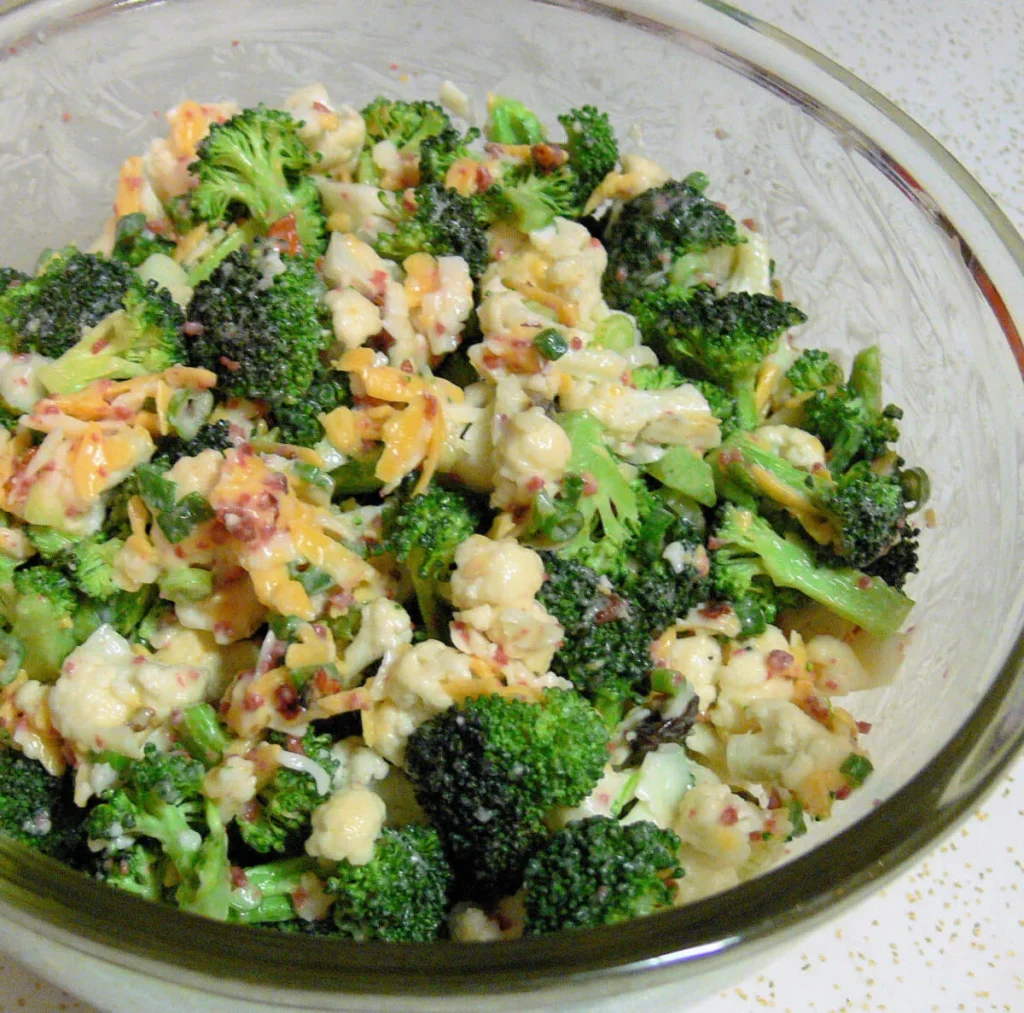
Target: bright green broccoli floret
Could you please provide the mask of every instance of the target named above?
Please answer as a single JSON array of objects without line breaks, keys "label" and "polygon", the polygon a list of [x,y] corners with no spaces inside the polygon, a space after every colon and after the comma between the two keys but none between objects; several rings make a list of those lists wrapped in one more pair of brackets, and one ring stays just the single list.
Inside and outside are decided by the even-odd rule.
[{"label": "bright green broccoli floret", "polygon": [[[425,144],[433,138],[440,138],[437,144],[448,150],[458,146],[458,134],[444,110],[438,103],[423,100],[415,101],[393,100],[379,95],[361,111],[366,127],[366,138],[356,172],[357,182],[378,184],[382,175],[381,169],[373,160],[373,148],[378,142],[387,141],[394,145],[401,156],[408,158],[419,155]],[[433,148],[433,156],[439,154],[438,148]]]},{"label": "bright green broccoli floret", "polygon": [[581,696],[564,690],[546,690],[540,704],[494,695],[484,696],[446,710],[419,727],[408,741],[406,767],[420,804],[439,830],[463,890],[476,897],[494,897],[516,889],[527,860],[547,836],[542,819],[552,807],[577,804],[594,788],[606,761],[607,734],[598,715]]},{"label": "bright green broccoli floret", "polygon": [[838,568],[821,564],[812,549],[792,538],[786,538],[775,531],[769,523],[749,510],[727,504],[713,536],[718,549],[730,549],[738,556],[746,555],[756,558],[767,577],[778,587],[795,589],[841,617],[880,637],[890,636],[898,630],[909,614],[914,603],[900,592],[852,568]]},{"label": "bright green broccoli floret", "polygon": [[679,837],[645,820],[625,825],[607,817],[595,816],[567,826],[530,860],[525,873],[526,932],[535,934],[608,925],[672,908],[673,880],[684,875],[678,861]]},{"label": "bright green broccoli floret", "polygon": [[423,494],[412,496],[400,489],[386,504],[382,518],[382,539],[380,550],[393,554],[406,568],[412,582],[423,623],[432,636],[443,638],[447,627],[447,588],[457,547],[479,529],[486,515],[478,499],[468,493],[432,485]]},{"label": "bright green broccoli floret", "polygon": [[641,366],[632,370],[631,375],[633,386],[640,390],[656,390],[673,389],[687,382],[687,378],[673,365],[659,365],[653,366]]},{"label": "bright green broccoli floret", "polygon": [[698,268],[706,252],[717,246],[736,245],[741,241],[734,220],[722,209],[703,195],[708,178],[696,173],[681,181],[672,181],[647,191],[624,204],[607,226],[603,241],[609,256],[602,287],[609,304],[617,309],[628,309],[633,301],[649,289],[662,287],[672,281],[682,283],[699,274]]},{"label": "bright green broccoli floret", "polygon": [[306,255],[320,254],[325,247],[326,227],[317,186],[306,174],[316,161],[298,134],[299,124],[286,112],[261,105],[241,111],[225,123],[214,123],[197,148],[197,159],[188,167],[198,178],[198,184],[191,194],[191,206],[196,215],[205,222],[218,225],[228,220],[236,209],[244,209],[263,234],[289,216],[293,216],[295,233]]},{"label": "bright green broccoli floret", "polygon": [[810,349],[802,352],[786,373],[786,377],[796,392],[812,392],[827,387],[834,387],[842,383],[844,378],[840,367],[827,352],[819,349]]},{"label": "bright green broccoli floret", "polygon": [[578,182],[574,174],[565,168],[546,173],[535,171],[528,165],[505,169],[501,181],[486,191],[483,200],[487,216],[513,225],[521,232],[528,233],[542,229],[550,225],[556,217],[576,217],[582,212],[578,197]]},{"label": "bright green broccoli floret", "polygon": [[158,288],[154,282],[137,282],[122,298],[122,307],[85,332],[79,341],[56,360],[40,369],[38,376],[48,390],[54,393],[71,394],[98,379],[125,379],[158,372],[185,361],[181,328],[185,318],[166,289]]},{"label": "bright green broccoli floret", "polygon": [[145,214],[138,212],[120,217],[116,222],[113,258],[124,262],[133,267],[137,267],[154,254],[170,255],[174,250],[175,246],[174,242],[152,231],[149,226]]},{"label": "bright green broccoli floret", "polygon": [[456,191],[437,183],[429,183],[416,188],[411,195],[396,196],[391,202],[395,228],[393,232],[381,232],[373,246],[381,257],[400,263],[413,254],[422,252],[435,256],[460,256],[465,259],[474,278],[479,277],[488,263],[488,247],[486,233],[475,202]]},{"label": "bright green broccoli floret", "polygon": [[[793,503],[802,504],[813,512],[814,521],[825,523],[833,552],[852,566],[862,569],[886,554],[901,540],[907,521],[907,512],[903,488],[898,475],[882,475],[874,472],[867,461],[859,462],[834,479],[825,474],[809,474],[788,462],[750,433],[735,433],[710,455],[721,495],[741,504],[762,501],[783,507]],[[798,521],[806,511],[802,508],[796,514]]]},{"label": "bright green broccoli floret", "polygon": [[488,117],[485,127],[485,134],[489,140],[500,144],[519,145],[535,145],[541,143],[547,134],[540,120],[535,113],[519,100],[502,96],[491,96],[489,100]]},{"label": "bright green broccoli floret", "polygon": [[741,623],[741,635],[745,637],[757,636],[765,632],[768,625],[774,623],[779,612],[786,608],[796,607],[804,600],[800,593],[790,588],[778,587],[773,583],[759,558],[734,547],[724,547],[711,553],[711,561],[709,597],[731,605]]},{"label": "bright green broccoli floret", "polygon": [[69,248],[51,256],[37,276],[0,292],[0,348],[13,353],[32,351],[57,359],[79,342],[85,330],[93,327],[110,314],[123,308],[122,301],[129,291],[141,287],[141,282],[133,270],[124,263]]},{"label": "bright green broccoli floret", "polygon": [[458,160],[473,157],[470,146],[480,135],[479,129],[473,127],[462,136],[453,126],[425,139],[420,147],[419,167],[421,183],[444,183],[449,169]]},{"label": "bright green broccoli floret", "polygon": [[676,366],[685,374],[715,382],[737,401],[737,419],[745,429],[757,424],[754,391],[758,372],[765,357],[774,352],[784,331],[805,321],[807,317],[796,307],[766,295],[735,292],[718,299],[711,287],[702,285],[690,290],[674,286],[646,293],[634,302],[631,308],[644,339],[663,361]]},{"label": "bright green broccoli floret", "polygon": [[567,135],[565,146],[569,156],[569,165],[576,183],[575,202],[581,212],[591,194],[608,174],[615,169],[619,155],[618,143],[607,114],[589,104],[572,110],[558,118]]},{"label": "bright green broccoli floret", "polygon": [[328,877],[326,887],[328,894],[334,897],[333,918],[341,936],[359,941],[380,940],[387,942],[428,942],[438,938],[446,922],[453,874],[437,831],[428,827],[411,825],[395,829],[385,828],[375,842],[373,858],[365,865],[353,865],[346,861],[339,862]]},{"label": "bright green broccoli floret", "polygon": [[167,862],[159,847],[137,843],[122,852],[99,856],[96,861],[94,873],[96,878],[108,885],[154,902],[162,900],[163,896]]},{"label": "bright green broccoli floret", "polygon": [[[315,778],[308,773],[281,766],[277,768],[273,776],[258,792],[256,804],[237,818],[237,826],[245,843],[260,854],[297,852],[309,835],[311,813],[326,800]],[[330,735],[318,735],[311,726],[301,740],[301,748],[304,755],[323,768],[329,778],[336,771],[339,761],[330,753],[334,742]],[[268,740],[287,749],[287,737],[271,732]]]},{"label": "bright green broccoli floret", "polygon": [[749,419],[741,420],[738,399],[716,384],[706,380],[697,380],[691,381],[707,401],[712,415],[719,420],[722,438],[727,438],[733,433],[743,428],[743,423]]},{"label": "bright green broccoli floret", "polygon": [[40,762],[10,748],[1,748],[0,753],[0,834],[65,862],[74,860],[84,840],[82,833],[82,812],[74,805],[72,788],[67,779],[50,775]]},{"label": "bright green broccoli floret", "polygon": [[324,286],[311,259],[294,258],[266,248],[240,251],[229,257],[207,281],[198,284],[188,311],[190,329],[197,332],[190,338],[188,352],[190,363],[217,372],[219,394],[262,400],[273,406],[301,404],[321,369],[320,355],[330,343],[330,335],[321,324],[319,302]]}]

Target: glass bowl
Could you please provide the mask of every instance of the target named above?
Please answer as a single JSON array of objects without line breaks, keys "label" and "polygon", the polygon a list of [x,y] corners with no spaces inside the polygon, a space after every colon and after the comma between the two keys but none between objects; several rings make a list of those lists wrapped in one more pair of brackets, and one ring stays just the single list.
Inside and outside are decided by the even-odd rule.
[{"label": "glass bowl", "polygon": [[913,582],[915,631],[899,680],[853,702],[857,717],[872,720],[873,779],[779,867],[735,889],[677,910],[610,929],[474,946],[444,944],[391,947],[288,937],[205,921],[120,894],[11,845],[0,845],[0,944],[44,975],[114,1011],[301,1009],[479,1009],[483,1003],[521,1008],[597,1003],[620,1011],[650,999],[622,995],[655,988],[679,1006],[748,973],[758,961],[895,873],[973,808],[1024,739],[1024,383],[1024,244],[988,196],[934,140],[879,95],[815,52],[730,7],[700,0],[637,0],[603,5],[582,0],[373,0],[175,0],[151,4],[104,0],[37,0],[12,6],[0,18],[0,186],[7,208],[0,234],[0,262],[30,268],[41,248],[89,240],[110,207],[118,165],[164,127],[160,113],[185,98],[280,101],[296,85],[320,79],[335,99],[359,106],[378,92],[429,97],[449,78],[480,101],[487,89],[518,95],[547,117],[587,100],[609,110],[621,132],[677,173],[703,168],[738,217],[753,217],[769,238],[787,294],[810,313],[803,340],[848,354],[876,340],[883,346],[889,397],[905,407],[904,454],[931,472],[937,524],[924,534],[924,570]]}]

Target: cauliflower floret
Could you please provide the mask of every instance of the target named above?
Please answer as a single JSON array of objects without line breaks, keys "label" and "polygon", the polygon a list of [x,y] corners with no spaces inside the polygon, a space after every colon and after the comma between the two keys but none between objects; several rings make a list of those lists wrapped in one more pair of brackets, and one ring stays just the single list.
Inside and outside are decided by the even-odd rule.
[{"label": "cauliflower floret", "polygon": [[204,780],[202,790],[204,795],[216,804],[222,819],[227,822],[235,817],[256,797],[257,787],[256,766],[252,761],[240,756],[229,756],[220,764],[209,771]]},{"label": "cauliflower floret", "polygon": [[736,245],[718,249],[723,252],[727,251],[729,263],[727,275],[719,281],[716,292],[722,294],[741,292],[768,295],[772,295],[771,258],[766,236],[740,224],[737,229],[740,237],[746,241]]},{"label": "cauliflower floret", "polygon": [[494,464],[494,442],[492,432],[494,385],[484,382],[470,384],[465,390],[463,402],[450,402],[445,409],[446,440],[440,463],[440,471],[453,474],[473,490],[487,493],[493,488]]},{"label": "cauliflower floret", "polygon": [[328,228],[333,232],[355,234],[361,241],[373,242],[385,226],[389,226],[386,209],[380,198],[380,191],[377,187],[367,184],[341,182],[318,175],[312,177],[319,190],[328,214]]},{"label": "cauliflower floret", "polygon": [[469,609],[479,605],[492,605],[496,607],[521,607],[530,605],[544,581],[543,561],[536,552],[513,541],[495,541],[481,535],[473,535],[459,546],[455,555],[456,569],[451,579],[452,601],[457,609]]},{"label": "cauliflower floret", "polygon": [[572,452],[572,446],[564,430],[537,406],[514,415],[506,428],[504,438],[498,445],[498,463],[494,481],[493,506],[507,508],[514,504],[530,502],[540,490],[559,483],[564,474]]},{"label": "cauliflower floret", "polygon": [[696,633],[690,636],[659,640],[655,647],[656,660],[664,667],[680,673],[685,677],[699,697],[701,710],[705,711],[714,703],[717,693],[717,675],[722,659],[722,650],[718,640],[705,633]]},{"label": "cauliflower floret", "polygon": [[461,256],[443,256],[437,259],[425,253],[417,253],[404,260],[406,298],[412,324],[420,334],[424,335],[434,355],[445,355],[458,349],[463,328],[473,308],[474,285],[466,261]]},{"label": "cauliflower floret", "polygon": [[728,785],[708,780],[696,785],[686,792],[678,806],[672,827],[685,847],[698,853],[720,868],[739,869],[751,856],[751,834],[764,830],[764,817],[760,809],[732,792]]},{"label": "cauliflower floret", "polygon": [[533,674],[547,673],[554,653],[564,638],[563,627],[538,602],[532,601],[520,607],[495,608],[489,605],[482,605],[455,613],[452,625],[452,641],[455,647],[467,654],[485,659],[501,671],[511,662],[519,661]]},{"label": "cauliflower floret", "polygon": [[168,720],[173,712],[206,699],[211,681],[211,671],[201,666],[161,664],[142,651],[135,648],[109,625],[103,625],[65,659],[60,676],[50,691],[49,706],[54,726],[81,756],[110,749],[127,756],[141,757],[143,747]]},{"label": "cauliflower floret", "polygon": [[365,865],[373,858],[375,840],[381,832],[386,812],[383,799],[362,785],[340,789],[313,812],[311,818],[312,832],[304,847],[308,855],[333,861],[347,861],[354,865]]},{"label": "cauliflower floret", "polygon": [[391,769],[387,762],[378,754],[366,746],[362,739],[356,736],[351,736],[336,743],[331,750],[332,757],[338,761],[338,765],[332,777],[332,789],[336,790],[342,787],[358,785],[369,786],[388,777]]},{"label": "cauliflower floret", "polygon": [[251,578],[243,574],[240,578],[218,585],[210,596],[198,602],[181,602],[176,605],[176,614],[179,624],[189,629],[211,632],[217,644],[228,645],[251,637],[266,620],[267,608],[258,600]]},{"label": "cauliflower floret", "polygon": [[302,122],[299,133],[308,146],[321,156],[317,166],[333,176],[348,177],[355,167],[365,139],[365,124],[359,112],[345,104],[338,110],[332,109],[326,88],[318,82],[298,90],[286,100],[285,105],[295,118]]},{"label": "cauliflower floret", "polygon": [[719,693],[718,700],[712,712],[712,719],[717,727],[733,730],[743,719],[742,708],[751,701],[767,699],[792,699],[795,687],[794,680],[799,675],[792,647],[780,629],[769,626],[764,633],[754,638],[740,641],[734,646],[728,661],[718,672]]},{"label": "cauliflower floret", "polygon": [[836,696],[871,688],[877,685],[851,646],[832,636],[822,635],[812,638],[807,645],[807,659],[813,671],[816,686],[827,695]]},{"label": "cauliflower floret", "polygon": [[58,776],[64,773],[66,765],[61,735],[53,725],[49,700],[52,687],[34,680],[28,680],[22,673],[8,686],[4,688],[0,697],[0,726],[10,737],[15,746],[30,758],[38,760],[50,774]]},{"label": "cauliflower floret", "polygon": [[785,460],[796,467],[809,472],[826,466],[825,451],[821,441],[814,435],[796,427],[784,425],[769,425],[759,427],[754,434],[772,450]]},{"label": "cauliflower floret", "polygon": [[360,673],[371,664],[383,658],[390,652],[394,652],[412,642],[412,624],[409,615],[401,605],[386,598],[379,598],[367,605],[362,611],[360,628],[355,638],[347,647],[338,667],[343,687],[347,688],[355,684]]},{"label": "cauliflower floret", "polygon": [[191,493],[196,492],[207,497],[217,483],[224,464],[224,456],[218,450],[205,450],[195,456],[182,456],[166,473],[166,478],[174,482],[177,487],[177,496],[178,500]]},{"label": "cauliflower floret", "polygon": [[332,315],[332,327],[336,338],[343,348],[347,350],[361,346],[371,337],[380,333],[382,326],[381,314],[378,307],[363,295],[353,289],[331,290],[326,294],[324,301]]},{"label": "cauliflower floret", "polygon": [[7,352],[0,352],[0,394],[6,404],[20,412],[31,412],[36,402],[45,395],[46,391],[38,376],[39,369],[51,360],[34,352],[12,355]]}]

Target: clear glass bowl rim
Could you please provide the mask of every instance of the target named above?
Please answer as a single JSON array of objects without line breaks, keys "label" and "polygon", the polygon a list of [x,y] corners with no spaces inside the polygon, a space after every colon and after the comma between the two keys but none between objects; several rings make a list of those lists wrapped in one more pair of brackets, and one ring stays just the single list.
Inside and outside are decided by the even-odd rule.
[{"label": "clear glass bowl rim", "polygon": [[[290,992],[393,996],[453,996],[564,987],[582,976],[687,973],[755,949],[805,929],[831,911],[887,880],[971,812],[1024,745],[1024,628],[1014,630],[1013,645],[989,689],[944,750],[898,792],[824,846],[726,892],[667,913],[621,925],[542,938],[477,945],[352,943],[276,935],[244,927],[210,922],[109,889],[17,845],[0,841],[0,896],[15,920],[114,963],[143,968],[172,980],[183,971],[217,978],[226,993],[245,987]],[[714,12],[790,51],[879,112],[908,142],[934,159],[947,181],[964,194],[1000,241],[1019,285],[1024,289],[1024,241],[989,195],[942,145],[885,97],[830,59],[768,24],[718,0],[690,0],[707,14]],[[673,34],[676,30],[657,20],[657,3],[596,4],[590,0],[536,0]],[[1024,346],[1005,300],[976,261],[971,268],[999,320],[1015,358],[1024,373]],[[0,26],[18,13],[63,9],[62,0],[16,0],[0,4]],[[155,0],[102,0],[78,7],[81,16],[96,16],[145,5]]]}]

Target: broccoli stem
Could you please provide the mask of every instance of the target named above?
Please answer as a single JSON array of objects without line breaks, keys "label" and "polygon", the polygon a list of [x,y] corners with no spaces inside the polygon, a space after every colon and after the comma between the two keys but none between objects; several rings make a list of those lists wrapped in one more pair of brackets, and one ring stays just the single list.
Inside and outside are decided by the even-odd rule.
[{"label": "broccoli stem", "polygon": [[836,569],[818,564],[809,550],[780,536],[766,521],[747,510],[729,506],[724,521],[716,533],[717,538],[758,556],[766,573],[777,586],[796,589],[841,617],[880,637],[889,637],[898,631],[913,607],[914,601],[880,581],[851,568]]},{"label": "broccoli stem", "polygon": [[876,345],[857,352],[852,365],[849,383],[850,388],[862,401],[873,419],[881,414],[883,405],[882,396],[882,378],[881,355]]},{"label": "broccoli stem", "polygon": [[209,832],[201,844],[194,864],[192,877],[182,882],[177,899],[182,909],[223,921],[228,917],[231,893],[230,864],[228,857],[228,841],[225,828],[215,804],[207,799],[205,806],[205,815]]},{"label": "broccoli stem", "polygon": [[302,878],[317,867],[314,860],[301,856],[245,869],[247,892],[250,896],[258,895],[259,899],[254,906],[245,906],[236,893],[231,900],[231,919],[242,923],[253,924],[289,921],[297,916],[291,895],[301,886]]},{"label": "broccoli stem", "polygon": [[221,725],[216,712],[210,704],[202,703],[183,710],[181,723],[178,729],[178,738],[190,755],[199,760],[208,767],[216,766],[220,762],[231,740]]}]

